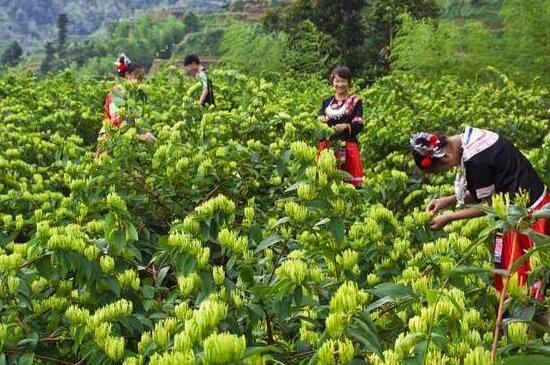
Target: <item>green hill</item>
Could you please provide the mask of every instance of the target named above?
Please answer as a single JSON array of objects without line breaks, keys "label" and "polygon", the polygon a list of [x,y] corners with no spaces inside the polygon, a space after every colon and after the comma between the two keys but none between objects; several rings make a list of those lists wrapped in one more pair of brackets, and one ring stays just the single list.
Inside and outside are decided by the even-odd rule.
[{"label": "green hill", "polygon": [[118,21],[122,18],[131,18],[148,9],[179,7],[195,11],[215,11],[229,5],[229,0],[103,0],[90,1],[86,0],[29,0],[25,1],[7,0],[0,5],[0,46],[15,39],[27,47],[40,45],[44,39],[50,38],[55,35],[56,23],[59,14],[64,13],[68,15],[69,21],[69,34],[74,37],[87,36],[106,24]]}]

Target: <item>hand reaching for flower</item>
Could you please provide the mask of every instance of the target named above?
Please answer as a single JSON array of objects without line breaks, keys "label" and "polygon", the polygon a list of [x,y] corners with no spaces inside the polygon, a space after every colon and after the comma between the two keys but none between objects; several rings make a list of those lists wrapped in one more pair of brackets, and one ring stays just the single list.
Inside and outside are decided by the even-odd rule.
[{"label": "hand reaching for flower", "polygon": [[152,143],[156,142],[157,138],[150,132],[145,132],[147,133],[140,134],[138,137],[139,140],[148,143]]}]

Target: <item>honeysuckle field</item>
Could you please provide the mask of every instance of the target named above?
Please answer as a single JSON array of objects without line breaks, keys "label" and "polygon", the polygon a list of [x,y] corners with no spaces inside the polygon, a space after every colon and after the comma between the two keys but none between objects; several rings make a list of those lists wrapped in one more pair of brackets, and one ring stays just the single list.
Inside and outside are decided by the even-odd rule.
[{"label": "honeysuckle field", "polygon": [[[546,183],[550,183],[550,91],[540,88],[524,89],[503,78],[492,84],[466,84],[451,78],[424,80],[408,75],[392,75],[365,89],[356,90],[364,100],[365,128],[359,139],[367,178],[361,191],[345,183],[332,152],[317,154],[317,141],[331,132],[316,120],[321,99],[332,92],[323,80],[283,79],[271,82],[220,69],[213,72],[218,107],[203,109],[196,103],[201,87],[170,66],[140,84],[125,84],[128,100],[122,111],[130,126],[111,131],[101,154],[96,154],[96,137],[102,123],[104,97],[116,82],[79,78],[67,72],[41,81],[24,74],[6,74],[0,80],[0,364],[376,364],[489,364],[499,294],[492,288],[491,231],[495,226],[515,226],[519,218],[530,219],[520,201],[513,205],[503,198],[496,199],[485,218],[453,223],[440,232],[429,231],[424,206],[430,198],[453,193],[453,174],[420,176],[407,152],[410,133],[426,129],[457,134],[466,124],[492,129],[510,138],[528,156]],[[532,319],[549,310],[550,300],[536,302],[511,278],[509,291],[507,329],[498,342],[497,364],[550,364],[550,330]],[[538,249],[531,258],[538,268],[550,268],[548,238],[537,237]],[[155,144],[139,143],[135,135],[149,129],[159,138]],[[533,275],[546,275],[539,269]]]}]

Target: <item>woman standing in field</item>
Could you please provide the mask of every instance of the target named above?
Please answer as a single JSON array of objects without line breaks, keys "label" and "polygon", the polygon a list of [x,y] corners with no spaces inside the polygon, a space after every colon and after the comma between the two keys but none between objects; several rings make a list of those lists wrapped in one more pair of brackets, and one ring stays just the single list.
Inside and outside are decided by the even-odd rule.
[{"label": "woman standing in field", "polygon": [[[414,159],[417,165],[421,170],[429,173],[445,171],[455,167],[461,167],[455,182],[455,195],[434,199],[428,204],[427,211],[434,216],[429,227],[435,230],[441,229],[447,224],[456,220],[478,217],[484,214],[481,208],[473,206],[438,215],[438,212],[456,205],[462,206],[466,203],[473,204],[488,202],[494,194],[508,194],[512,199],[522,191],[529,195],[528,211],[533,213],[550,205],[550,196],[546,187],[530,163],[513,144],[503,137],[491,131],[470,127],[466,127],[462,134],[447,136],[423,132],[413,135],[410,142]],[[521,257],[525,251],[533,247],[533,242],[529,237],[516,231],[512,230],[503,234],[498,232],[495,236],[493,259],[497,268],[509,270],[511,265]],[[526,285],[531,265],[527,260],[517,271],[520,285]],[[531,227],[536,231],[543,234],[550,234],[550,221],[546,219],[539,219]],[[543,299],[544,293],[540,280],[531,286],[531,295],[538,299]],[[495,274],[494,283],[497,290],[503,291],[503,277]]]},{"label": "woman standing in field", "polygon": [[[350,89],[352,76],[350,70],[346,67],[337,67],[332,72],[330,78],[331,83],[335,90],[335,94],[323,101],[319,114],[322,119],[334,130],[334,134],[329,138],[321,141],[319,147],[319,151],[324,150],[337,143],[335,154],[339,162],[339,168],[347,172],[351,175],[349,182],[359,189],[362,186],[364,174],[361,159],[357,136],[363,128],[363,113],[362,100],[357,96],[350,93]],[[344,143],[344,151],[338,149]]]}]

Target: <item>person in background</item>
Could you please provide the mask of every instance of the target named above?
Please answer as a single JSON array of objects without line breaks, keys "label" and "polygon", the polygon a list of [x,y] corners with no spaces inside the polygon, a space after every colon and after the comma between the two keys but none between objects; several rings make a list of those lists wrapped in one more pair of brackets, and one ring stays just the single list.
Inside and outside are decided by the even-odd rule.
[{"label": "person in background", "polygon": [[[105,128],[105,124],[108,124],[112,127],[119,128],[127,125],[127,121],[122,119],[119,111],[122,106],[125,105],[126,91],[123,85],[117,85],[109,93],[106,98],[104,105],[104,124],[99,133],[99,140],[101,141],[107,139],[107,133]],[[132,63],[129,58],[122,53],[114,64],[117,66],[117,75],[129,82],[139,83],[144,75],[144,68],[136,63]],[[152,143],[156,141],[156,137],[150,132],[145,132],[138,135],[138,139],[148,143]]]},{"label": "person in background", "polygon": [[[319,114],[321,119],[334,129],[334,134],[329,138],[321,141],[319,147],[319,152],[333,146],[335,149],[335,154],[339,162],[339,168],[347,172],[351,175],[349,182],[357,188],[362,187],[364,174],[357,136],[363,128],[363,111],[362,100],[357,96],[349,93],[352,79],[351,71],[346,67],[337,67],[331,72],[330,79],[332,85],[335,91],[334,95],[323,100]],[[333,144],[340,144],[344,143],[344,150],[341,150]]]},{"label": "person in background", "polygon": [[200,97],[199,102],[201,106],[208,105],[215,105],[213,89],[212,83],[206,71],[206,68],[202,65],[198,56],[193,54],[187,55],[184,59],[184,66],[187,71],[199,79],[202,85],[202,92]]},{"label": "person in background", "polygon": [[[434,230],[440,230],[447,224],[457,220],[475,218],[485,214],[479,206],[464,207],[464,204],[490,203],[493,194],[509,194],[511,199],[523,192],[527,193],[529,198],[528,209],[530,213],[540,210],[550,205],[550,196],[545,185],[524,155],[507,139],[491,131],[466,126],[462,134],[447,136],[433,133],[421,132],[413,135],[410,140],[413,157],[419,169],[429,173],[442,172],[456,167],[460,168],[455,181],[455,195],[434,199],[427,205],[427,210],[433,217],[429,227]],[[497,268],[506,270],[523,255],[525,251],[533,247],[533,242],[529,237],[514,230],[507,232],[497,232],[495,236],[493,260]],[[541,218],[534,223],[532,228],[542,234],[550,235],[550,220]],[[530,264],[527,260],[518,270],[519,285],[526,285],[530,269]],[[530,289],[533,298],[542,300],[545,296],[541,281],[536,281]],[[497,290],[503,291],[502,275],[495,275],[494,284]],[[458,205],[460,209],[438,215],[439,211]]]}]

